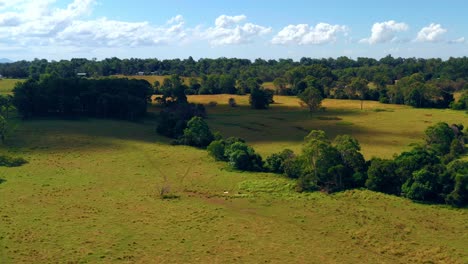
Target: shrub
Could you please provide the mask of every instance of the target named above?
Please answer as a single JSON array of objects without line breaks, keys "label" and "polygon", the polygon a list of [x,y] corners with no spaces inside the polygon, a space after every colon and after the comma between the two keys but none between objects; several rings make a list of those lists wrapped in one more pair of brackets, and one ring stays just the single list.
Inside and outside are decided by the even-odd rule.
[{"label": "shrub", "polygon": [[208,145],[207,150],[208,152],[215,160],[220,161],[228,161],[225,155],[224,156],[225,150],[225,141],[223,140],[215,140]]},{"label": "shrub", "polygon": [[209,107],[216,107],[217,106],[217,102],[215,101],[210,101],[208,104]]},{"label": "shrub", "polygon": [[288,159],[283,163],[283,167],[284,173],[287,177],[294,179],[296,179],[300,178],[304,171],[303,170],[303,162],[297,157],[295,158]]},{"label": "shrub", "polygon": [[3,155],[0,155],[0,166],[11,167],[18,167],[22,165],[27,163],[27,161],[25,159],[21,158],[16,158]]},{"label": "shrub", "polygon": [[282,151],[283,152],[273,154],[269,156],[266,160],[266,164],[265,166],[270,172],[279,173],[281,174],[284,173],[284,166],[286,161],[295,157],[294,153],[291,149],[286,149]]},{"label": "shrub", "polygon": [[234,98],[229,98],[228,102],[229,106],[233,107],[237,107],[237,104]]},{"label": "shrub", "polygon": [[246,171],[263,171],[263,164],[261,156],[255,153],[254,149],[242,142],[236,142],[225,149],[225,155],[228,159],[231,166],[236,169]]}]

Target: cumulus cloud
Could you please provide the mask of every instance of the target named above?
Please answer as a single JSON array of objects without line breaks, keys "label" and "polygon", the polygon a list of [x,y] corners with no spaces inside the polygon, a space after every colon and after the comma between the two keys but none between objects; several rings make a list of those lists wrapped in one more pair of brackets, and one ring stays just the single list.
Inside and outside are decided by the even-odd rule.
[{"label": "cumulus cloud", "polygon": [[200,38],[205,39],[209,41],[211,45],[216,46],[226,45],[241,44],[250,43],[257,37],[267,34],[271,32],[271,28],[258,25],[251,23],[242,23],[248,18],[244,15],[232,16],[222,15],[215,20],[215,27],[210,27],[204,30],[199,30],[198,34]]},{"label": "cumulus cloud", "polygon": [[102,18],[97,20],[83,21],[75,21],[65,29],[57,34],[56,41],[62,43],[70,45],[105,46],[146,46],[166,44],[176,40],[180,40],[184,38],[186,34],[184,28],[184,19],[180,16],[176,16],[168,21],[166,25],[158,27],[153,26],[146,22],[135,22],[135,23],[110,20],[106,18]]},{"label": "cumulus cloud", "polygon": [[390,42],[396,40],[396,33],[400,32],[407,31],[409,27],[406,23],[401,22],[397,22],[393,20],[381,22],[374,23],[371,30],[371,35],[369,38],[365,38],[360,40],[361,43],[366,43],[373,44]]},{"label": "cumulus cloud", "polygon": [[319,23],[314,27],[307,24],[289,25],[284,28],[279,32],[274,37],[271,42],[274,44],[281,44],[279,45],[292,44],[306,45],[315,44],[323,44],[328,43],[335,42],[339,33],[345,33],[349,30],[346,26],[340,25],[333,25],[326,23]]},{"label": "cumulus cloud", "polygon": [[439,24],[432,23],[428,26],[422,28],[418,33],[416,39],[416,41],[423,42],[438,42],[442,40],[442,35],[443,35],[448,31]]},{"label": "cumulus cloud", "polygon": [[183,17],[179,15],[172,18],[162,25],[154,25],[146,21],[136,22],[119,21],[103,17],[95,19],[87,19],[97,1],[98,0],[71,0],[65,8],[57,8],[53,5],[57,0],[0,0],[0,37],[5,42],[21,46],[42,46],[51,45],[58,46],[93,47],[104,46],[109,47],[136,46],[148,46],[172,44],[177,44],[195,39],[207,40],[213,45],[239,44],[252,42],[254,38],[271,32],[271,28],[245,22],[246,15],[233,16],[221,15],[215,21],[214,26],[204,29],[199,26],[195,28],[187,28]]},{"label": "cumulus cloud", "polygon": [[126,22],[101,18],[93,20],[86,20],[86,16],[91,13],[96,0],[74,0],[64,8],[53,8],[54,0],[0,0],[0,37],[16,44],[25,46],[32,45],[85,46],[91,47],[100,46],[141,46],[166,44],[172,41],[179,41],[186,37],[183,17],[179,15],[172,18],[163,26],[154,26],[146,22]]}]

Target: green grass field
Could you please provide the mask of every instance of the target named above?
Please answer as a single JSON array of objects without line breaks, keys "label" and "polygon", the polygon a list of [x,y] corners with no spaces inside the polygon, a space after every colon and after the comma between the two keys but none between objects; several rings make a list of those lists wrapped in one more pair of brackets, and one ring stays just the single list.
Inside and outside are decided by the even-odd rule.
[{"label": "green grass field", "polygon": [[[293,191],[294,182],[275,174],[238,172],[229,170],[224,163],[215,162],[205,151],[183,146],[170,146],[168,140],[155,134],[155,123],[150,119],[135,123],[109,120],[84,119],[80,120],[47,120],[17,121],[16,132],[1,149],[0,153],[25,157],[30,163],[17,168],[0,168],[0,263],[261,263],[468,263],[468,210],[444,206],[418,204],[405,199],[363,190],[356,190],[330,195],[320,193],[300,194]],[[348,132],[360,139],[366,158],[375,155],[387,157],[406,148],[408,143],[420,141],[425,127],[438,121],[467,123],[466,113],[446,110],[420,110],[399,106],[365,102],[365,110],[360,112],[358,101],[325,100],[327,111],[311,115],[291,97],[275,97],[277,104],[265,111],[254,111],[247,108],[248,97],[236,96],[239,107],[231,108],[226,105],[229,95],[189,97],[191,101],[203,102],[218,101],[217,107],[207,107],[209,125],[225,134],[244,137],[264,155],[289,147],[299,151],[302,137],[312,128],[323,129],[332,135]],[[161,200],[157,194],[162,187],[168,187],[179,199]]]},{"label": "green grass field", "polygon": [[0,79],[0,94],[11,94],[14,87],[17,82],[20,82],[24,80],[20,79]]}]

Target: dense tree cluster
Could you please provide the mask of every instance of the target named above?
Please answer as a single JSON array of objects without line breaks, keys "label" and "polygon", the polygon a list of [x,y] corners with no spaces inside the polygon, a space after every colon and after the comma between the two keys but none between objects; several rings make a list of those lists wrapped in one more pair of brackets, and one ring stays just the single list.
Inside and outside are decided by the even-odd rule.
[{"label": "dense tree cluster", "polygon": [[259,154],[255,153],[254,149],[246,144],[244,140],[239,138],[230,137],[226,139],[221,139],[214,141],[209,145],[207,149],[210,155],[219,161],[224,161],[228,162],[231,167],[235,169],[246,171],[262,171],[264,170],[262,158]]},{"label": "dense tree cluster", "polygon": [[110,78],[104,79],[94,79],[62,78],[49,75],[42,75],[39,80],[30,79],[22,83],[18,83],[13,90],[14,95],[13,102],[19,112],[24,118],[40,116],[57,116],[68,117],[83,116],[126,119],[133,120],[146,114],[148,102],[152,93],[152,89],[149,83],[143,80],[134,80]]},{"label": "dense tree cluster", "polygon": [[392,160],[377,158],[366,161],[360,151],[360,146],[357,140],[347,135],[338,136],[332,141],[328,140],[324,132],[317,130],[311,131],[305,139],[304,149],[300,155],[288,149],[269,156],[264,163],[261,157],[241,139],[237,138],[220,139],[212,142],[207,149],[210,155],[219,161],[227,161],[234,169],[250,171],[263,171],[284,174],[289,177],[297,180],[297,191],[309,191],[320,190],[328,192],[332,192],[355,188],[365,187],[371,190],[401,196],[418,201],[432,203],[444,203],[461,207],[468,205],[468,162],[458,159],[461,154],[465,152],[464,145],[468,140],[466,135],[462,132],[464,126],[458,125],[449,126],[445,123],[439,123],[426,129],[426,140],[425,144],[417,146],[411,150],[400,154]]},{"label": "dense tree cluster", "polygon": [[466,206],[468,202],[468,162],[456,159],[465,152],[464,145],[468,141],[463,131],[463,126],[459,125],[450,126],[445,123],[439,123],[426,129],[426,141],[423,145],[414,147],[411,151],[403,152],[392,160],[386,159],[374,158],[366,162],[360,152],[359,142],[350,136],[339,136],[332,142],[327,139],[323,131],[312,131],[305,139],[305,144],[302,154],[296,155],[289,150],[270,156],[267,160],[267,166],[271,171],[284,174],[291,178],[298,179],[298,190],[302,191],[321,190],[329,192],[338,191],[351,188],[364,187],[372,190],[406,197],[413,200],[435,203],[445,203],[457,206]]},{"label": "dense tree cluster", "polygon": [[[233,58],[201,59],[197,61],[192,58],[167,60],[149,59],[123,59],[113,58],[100,61],[95,60],[79,59],[57,61],[37,60],[0,64],[0,74],[8,77],[25,78],[30,77],[36,80],[43,74],[50,74],[65,78],[75,77],[79,73],[86,73],[88,77],[108,76],[117,74],[132,75],[139,73],[161,75],[176,75],[191,77],[189,83],[184,88],[186,94],[204,94],[233,93],[244,94],[249,93],[264,82],[273,82],[276,94],[291,95],[301,95],[307,88],[313,87],[319,91],[322,98],[377,100],[386,103],[406,104],[416,107],[429,107],[446,108],[453,100],[452,93],[468,87],[466,79],[468,75],[468,57],[452,58],[445,61],[438,59],[394,58],[390,55],[379,60],[368,58],[359,58],[355,60],[345,57],[321,59],[302,58],[299,62],[290,59],[268,60],[257,59],[253,61]],[[464,107],[461,104],[456,106],[457,110]],[[166,85],[157,83],[156,88]]]}]

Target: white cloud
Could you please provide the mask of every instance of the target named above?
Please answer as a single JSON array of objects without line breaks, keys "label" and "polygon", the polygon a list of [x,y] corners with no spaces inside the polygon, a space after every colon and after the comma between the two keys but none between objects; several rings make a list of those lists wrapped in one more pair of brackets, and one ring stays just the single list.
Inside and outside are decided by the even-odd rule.
[{"label": "white cloud", "polygon": [[448,31],[439,24],[432,23],[428,26],[422,28],[418,33],[416,39],[416,41],[423,42],[438,42],[442,40],[441,38],[443,34],[444,34]]},{"label": "white cloud", "polygon": [[349,30],[346,26],[340,25],[333,25],[325,23],[319,23],[314,27],[307,24],[289,25],[284,28],[270,41],[274,44],[279,44],[283,45],[288,44],[297,44],[301,45],[320,44],[335,42],[339,33],[345,33]]},{"label": "white cloud", "polygon": [[108,46],[139,46],[164,44],[183,39],[186,35],[183,16],[179,15],[172,18],[164,26],[153,26],[146,22],[130,22],[111,20],[104,18],[89,20],[84,19],[91,13],[96,0],[73,0],[67,7],[62,9],[53,7],[54,0],[0,0],[0,10],[7,10],[0,14],[0,37],[15,44],[25,46],[51,45],[62,46],[86,46],[93,47],[101,45]]},{"label": "white cloud", "polygon": [[147,22],[139,22],[135,23],[110,20],[103,18],[97,20],[85,21],[75,21],[65,29],[57,34],[56,41],[68,45],[105,46],[113,46],[117,47],[124,46],[146,46],[166,44],[178,40],[182,40],[186,34],[184,28],[184,19],[180,16],[176,16],[168,21],[165,26],[156,27],[151,25]]},{"label": "white cloud", "polygon": [[449,44],[455,44],[466,43],[466,41],[464,37],[460,37],[460,38],[448,41]]},{"label": "white cloud", "polygon": [[228,45],[239,44],[243,44],[252,42],[255,38],[267,34],[271,32],[271,28],[249,23],[240,24],[248,18],[244,15],[234,16],[220,15],[215,21],[215,26],[209,28],[205,30],[198,29],[198,33],[199,37],[203,39],[207,39],[211,45],[215,46]]},{"label": "white cloud", "polygon": [[384,43],[393,41],[397,40],[396,33],[400,32],[407,31],[409,27],[406,23],[401,22],[397,22],[393,20],[388,21],[375,23],[374,23],[371,30],[371,35],[369,38],[365,38],[360,40],[361,43],[367,43],[371,44]]}]

